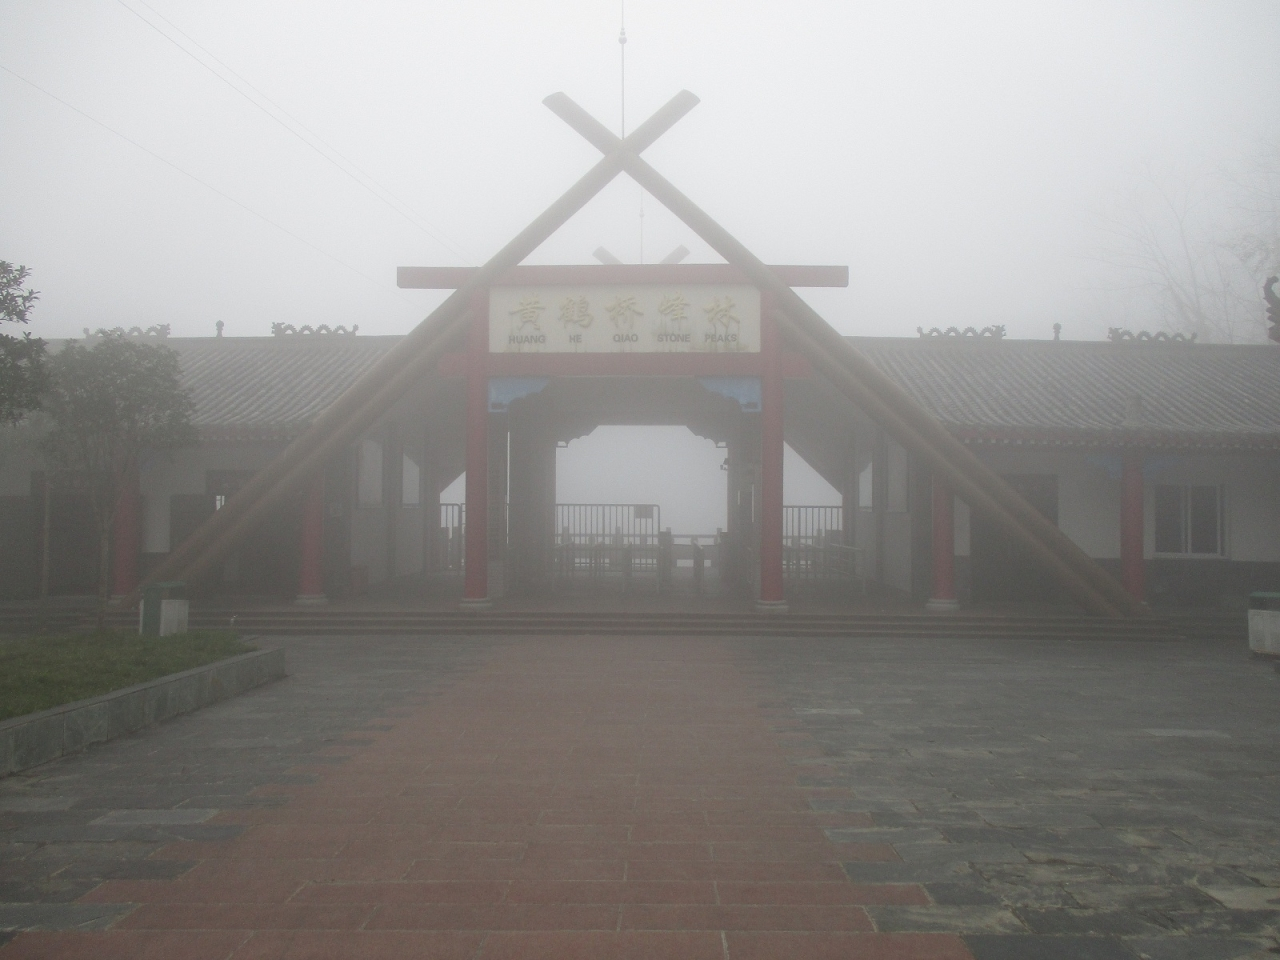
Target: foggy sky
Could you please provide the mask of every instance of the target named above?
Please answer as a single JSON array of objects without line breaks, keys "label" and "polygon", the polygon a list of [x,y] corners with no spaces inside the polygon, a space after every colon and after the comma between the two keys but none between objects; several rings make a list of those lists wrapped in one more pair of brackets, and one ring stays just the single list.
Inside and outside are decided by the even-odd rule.
[{"label": "foggy sky", "polygon": [[[681,427],[631,427],[605,426],[557,451],[557,503],[599,503],[603,493],[611,502],[659,504],[662,527],[684,535],[712,534],[727,527],[727,474],[720,469],[727,451]],[[789,505],[841,505],[841,495],[787,445],[784,449],[784,502]]]},{"label": "foggy sky", "polygon": [[[220,318],[229,335],[266,335],[272,321],[359,324],[362,333],[404,333],[440,299],[439,293],[396,290],[393,270],[401,264],[480,264],[586,170],[599,155],[539,103],[561,89],[616,130],[619,121],[618,2],[360,2],[133,0],[0,0],[0,62],[256,212],[252,214],[11,76],[0,71],[0,258],[29,265],[41,294],[32,330],[47,337],[78,334],[82,327],[171,323],[176,335],[209,335]],[[851,288],[804,294],[846,333],[913,335],[916,326],[1005,323],[1013,336],[1047,337],[1057,321],[1068,337],[1099,338],[1107,325],[1098,308],[1097,213],[1143,168],[1208,171],[1252,154],[1280,114],[1280,17],[1274,3],[791,3],[634,0],[627,4],[628,118],[632,127],[683,87],[703,102],[645,154],[652,163],[766,261],[849,264]],[[383,204],[139,20],[129,7],[164,27],[157,10],[413,208],[422,231]],[[534,262],[587,262],[600,243],[632,263],[641,259],[640,189],[622,177],[532,257]],[[719,259],[651,199],[645,205],[643,259],[654,261],[682,242],[698,261]]]}]

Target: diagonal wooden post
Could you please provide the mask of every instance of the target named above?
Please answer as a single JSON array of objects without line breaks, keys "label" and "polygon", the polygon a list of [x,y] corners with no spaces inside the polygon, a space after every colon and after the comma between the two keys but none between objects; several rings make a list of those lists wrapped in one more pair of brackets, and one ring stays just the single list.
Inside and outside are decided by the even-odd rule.
[{"label": "diagonal wooden post", "polygon": [[[870,363],[757,257],[637,155],[626,153],[623,161],[627,173],[765,292],[772,294],[794,342],[843,393],[928,463],[931,469],[942,475],[971,506],[988,514],[1011,536],[1025,545],[1090,613],[1105,615],[1131,615],[1143,612],[1113,578],[942,427],[940,423],[885,374]],[[546,105],[607,156],[622,147],[620,139],[562,93],[544,99]]]},{"label": "diagonal wooden post", "polygon": [[[621,172],[624,157],[643,151],[699,103],[696,95],[682,90],[632,133],[487,262],[385,356],[353,384],[272,462],[259,472],[168,556],[145,581],[194,579],[210,568],[261,522],[267,513],[311,478],[334,455],[387,410],[401,396],[430,371],[441,355],[464,333],[466,312],[473,293],[488,288],[512,267],[522,261]],[[139,589],[123,602],[136,605]]]}]

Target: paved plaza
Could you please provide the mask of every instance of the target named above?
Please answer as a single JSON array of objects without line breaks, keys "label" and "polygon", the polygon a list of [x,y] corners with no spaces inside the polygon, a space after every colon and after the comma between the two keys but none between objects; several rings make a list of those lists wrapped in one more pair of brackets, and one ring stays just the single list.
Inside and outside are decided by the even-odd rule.
[{"label": "paved plaza", "polygon": [[880,641],[640,638],[342,638],[286,639],[290,678],[126,739],[0,782],[0,960],[24,958],[689,958],[806,958],[1172,960],[1275,957],[1280,950],[1280,675],[1233,642]]}]

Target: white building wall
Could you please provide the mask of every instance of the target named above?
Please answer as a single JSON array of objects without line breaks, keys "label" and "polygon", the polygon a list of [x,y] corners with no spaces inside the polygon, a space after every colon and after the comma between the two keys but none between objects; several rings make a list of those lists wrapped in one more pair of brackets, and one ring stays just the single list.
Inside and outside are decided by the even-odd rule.
[{"label": "white building wall", "polygon": [[351,563],[353,567],[366,567],[368,572],[368,583],[373,584],[387,580],[387,552],[386,543],[387,523],[384,508],[368,506],[355,508],[351,520]]},{"label": "white building wall", "polygon": [[1007,450],[981,451],[980,456],[989,467],[999,474],[1050,474],[1058,477],[1058,527],[1090,556],[1100,559],[1119,558],[1120,540],[1120,476],[1121,462],[1119,456],[1104,456],[1075,452],[1046,452]]},{"label": "white building wall", "polygon": [[858,577],[870,580],[877,579],[879,574],[879,559],[876,555],[876,514],[870,509],[858,508],[854,520],[854,544],[857,549],[856,561]]},{"label": "white building wall", "polygon": [[912,539],[911,514],[904,512],[885,512],[884,517],[884,527],[882,579],[884,583],[893,588],[909,593],[912,587],[911,550]]},{"label": "white building wall", "polygon": [[397,577],[420,573],[423,568],[423,525],[424,511],[421,506],[407,506],[400,509],[397,527],[397,538],[395,556]]},{"label": "white building wall", "polygon": [[1120,555],[1121,465],[1118,458],[1088,458],[1061,456],[1059,460],[1059,527],[1089,556],[1100,559],[1118,559]]},{"label": "white building wall", "polygon": [[953,507],[953,532],[954,554],[958,556],[969,556],[971,551],[971,539],[970,534],[971,512],[967,503],[956,496]]},{"label": "white building wall", "polygon": [[1241,561],[1280,562],[1280,457],[1259,457],[1166,456],[1150,458],[1144,469],[1145,493],[1145,554],[1152,557],[1154,545],[1154,504],[1153,487],[1158,484],[1181,485],[1217,485],[1225,487],[1225,554],[1227,559]]},{"label": "white building wall", "polygon": [[259,470],[279,452],[280,445],[273,443],[249,443],[245,444],[209,444],[177,450],[169,453],[144,455],[139,470],[140,491],[142,500],[142,552],[147,553],[166,553],[172,548],[170,533],[170,498],[176,494],[197,494],[206,492],[206,471],[211,470]]},{"label": "white building wall", "polygon": [[[1225,486],[1226,557],[1231,560],[1280,563],[1280,457],[1245,457],[1158,455],[1150,457],[1144,466],[1145,508],[1145,556],[1152,557],[1154,544],[1154,486],[1158,484],[1188,485],[1193,484]],[[1090,556],[1099,559],[1119,559],[1120,550],[1121,458],[1117,453],[984,451],[981,458],[999,474],[1054,474],[1058,476],[1059,527]],[[956,513],[956,553],[968,555],[969,510],[958,503]]]},{"label": "white building wall", "polygon": [[1269,458],[1240,462],[1232,469],[1226,482],[1226,534],[1227,556],[1234,560],[1275,562],[1280,561],[1280,460]]},{"label": "white building wall", "polygon": [[406,443],[402,458],[401,504],[398,516],[395,556],[396,576],[405,576],[420,573],[424,568],[424,519],[429,512],[425,507],[424,485],[425,473],[421,466],[426,462],[421,437],[416,442]]}]

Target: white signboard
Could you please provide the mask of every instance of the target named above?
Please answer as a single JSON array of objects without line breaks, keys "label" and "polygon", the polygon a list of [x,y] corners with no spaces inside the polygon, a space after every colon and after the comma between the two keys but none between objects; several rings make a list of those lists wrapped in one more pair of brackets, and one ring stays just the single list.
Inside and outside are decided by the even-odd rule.
[{"label": "white signboard", "polygon": [[490,293],[490,353],[755,353],[760,351],[760,297],[758,289],[745,285],[691,286],[554,286],[493,288]]}]

